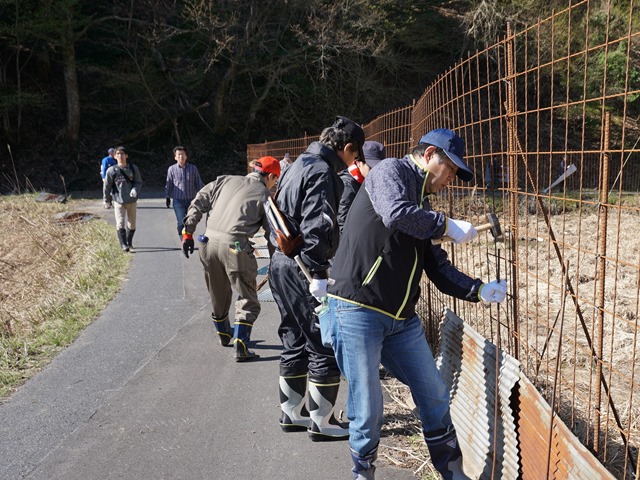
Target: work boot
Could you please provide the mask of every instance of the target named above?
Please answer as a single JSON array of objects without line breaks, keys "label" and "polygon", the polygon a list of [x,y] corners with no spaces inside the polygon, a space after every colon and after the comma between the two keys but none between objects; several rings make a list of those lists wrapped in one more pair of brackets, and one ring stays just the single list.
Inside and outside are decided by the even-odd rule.
[{"label": "work boot", "polygon": [[127,229],[126,242],[130,250],[134,249],[133,248],[132,240],[135,233],[135,229]]},{"label": "work boot", "polygon": [[309,413],[306,406],[307,373],[294,376],[279,376],[279,392],[282,414],[280,418],[280,426],[284,432],[304,431],[308,429],[310,420]]},{"label": "work boot", "polygon": [[340,383],[340,377],[313,377],[309,376],[309,402],[310,424],[308,430],[309,435],[312,441],[348,440],[349,435],[349,427],[348,423],[338,421],[334,415],[334,410]]},{"label": "work boot", "polygon": [[251,361],[259,358],[259,355],[249,350],[250,333],[253,325],[236,321],[234,324],[234,337],[233,339],[235,351],[235,358],[236,362],[242,362]]},{"label": "work boot", "polygon": [[442,476],[444,480],[469,480],[469,477],[465,475],[462,466],[462,454],[457,439],[455,428],[452,425],[448,430],[444,430],[430,433],[424,432],[424,436],[430,455],[432,463],[436,469]]},{"label": "work boot", "polygon": [[374,480],[376,467],[372,464],[377,458],[377,447],[371,452],[364,456],[360,456],[351,448],[351,455],[354,466],[351,471],[353,475],[353,480]]},{"label": "work boot", "polygon": [[213,322],[215,328],[221,345],[224,347],[229,345],[231,341],[233,334],[230,326],[228,314],[221,318],[216,317],[213,313],[211,315]]},{"label": "work boot", "polygon": [[119,241],[121,248],[124,252],[128,252],[129,251],[129,247],[127,243],[126,234],[126,230],[123,228],[117,230],[118,234]]}]

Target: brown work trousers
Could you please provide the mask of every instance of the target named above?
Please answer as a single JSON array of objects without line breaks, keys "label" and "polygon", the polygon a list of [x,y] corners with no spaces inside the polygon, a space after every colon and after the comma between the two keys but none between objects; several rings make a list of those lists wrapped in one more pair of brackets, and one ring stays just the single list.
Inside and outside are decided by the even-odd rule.
[{"label": "brown work trousers", "polygon": [[[238,294],[235,303],[235,322],[241,322],[253,325],[261,310],[256,289],[257,264],[253,248],[247,239],[224,235],[210,237],[207,243],[199,243],[199,256],[204,269],[205,280],[210,296],[214,316],[221,319],[228,315],[232,300],[232,288]],[[239,241],[239,248],[234,244]]]}]

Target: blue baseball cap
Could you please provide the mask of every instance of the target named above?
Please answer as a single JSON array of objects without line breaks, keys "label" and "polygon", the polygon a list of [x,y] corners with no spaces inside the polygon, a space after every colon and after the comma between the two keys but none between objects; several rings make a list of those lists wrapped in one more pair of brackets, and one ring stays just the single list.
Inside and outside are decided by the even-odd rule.
[{"label": "blue baseball cap", "polygon": [[473,179],[474,174],[464,161],[464,156],[465,148],[464,141],[456,134],[450,130],[442,128],[433,130],[424,135],[420,140],[418,144],[428,144],[442,149],[447,156],[458,166],[457,175],[462,181],[469,181]]}]

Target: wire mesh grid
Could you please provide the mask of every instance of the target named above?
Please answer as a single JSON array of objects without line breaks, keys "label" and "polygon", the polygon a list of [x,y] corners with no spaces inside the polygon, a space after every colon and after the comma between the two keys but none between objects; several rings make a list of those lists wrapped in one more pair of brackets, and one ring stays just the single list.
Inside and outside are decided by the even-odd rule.
[{"label": "wire mesh grid", "polygon": [[[468,274],[488,281],[500,276],[509,283],[508,301],[499,307],[464,302],[442,295],[425,279],[419,306],[430,342],[436,343],[441,312],[446,306],[475,327],[485,337],[520,361],[524,372],[571,430],[617,478],[637,478],[640,441],[640,404],[637,378],[640,295],[640,36],[640,9],[633,1],[619,2],[614,13],[611,3],[579,1],[516,33],[507,25],[507,35],[493,46],[470,54],[438,77],[414,104],[385,113],[364,125],[367,138],[386,144],[388,157],[404,157],[423,134],[434,128],[449,127],[465,139],[468,165],[475,171],[475,179],[465,184],[458,180],[432,202],[435,208],[453,217],[484,224],[486,213],[497,214],[503,234],[499,239],[486,232],[467,245],[445,246],[453,263]],[[248,145],[247,161],[269,154],[279,158],[288,151],[295,159],[315,137],[307,137]]]}]

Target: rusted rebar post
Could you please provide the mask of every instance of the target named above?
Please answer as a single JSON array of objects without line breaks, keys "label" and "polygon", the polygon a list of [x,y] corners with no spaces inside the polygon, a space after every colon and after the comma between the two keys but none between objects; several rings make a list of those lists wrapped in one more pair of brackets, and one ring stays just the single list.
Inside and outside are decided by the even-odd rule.
[{"label": "rusted rebar post", "polygon": [[550,419],[547,452],[547,464],[546,468],[547,478],[553,478],[551,475],[551,459],[553,439],[555,431],[556,413],[556,396],[558,393],[558,385],[560,382],[560,372],[561,368],[563,332],[564,326],[567,291],[567,287],[569,284],[569,263],[567,260],[565,264],[563,281],[562,286],[561,300],[560,323],[556,356],[553,387],[550,405]]},{"label": "rusted rebar post", "polygon": [[516,359],[520,359],[518,321],[518,272],[517,268],[518,260],[517,240],[518,236],[518,187],[517,166],[518,162],[517,135],[517,125],[515,101],[515,66],[514,61],[515,37],[510,23],[507,23],[507,34],[505,42],[506,50],[506,83],[507,87],[506,102],[507,126],[508,130],[507,139],[507,156],[509,168],[509,186],[508,190],[509,200],[509,217],[510,222],[509,233],[509,242],[511,250],[511,276],[510,281],[512,330],[511,336],[514,342],[513,354]]},{"label": "rusted rebar post", "polygon": [[[606,264],[607,245],[608,179],[610,157],[609,153],[610,143],[610,113],[606,111],[604,120],[603,143],[601,161],[601,172],[598,214],[599,218],[598,222],[599,226],[597,252],[596,272],[597,292],[596,306],[597,312],[595,328],[595,351],[597,356],[596,360],[596,378],[600,378],[602,374],[605,310]],[[595,397],[595,410],[593,447],[595,452],[600,452],[600,433],[602,394],[602,385],[599,380],[596,384]]]}]

